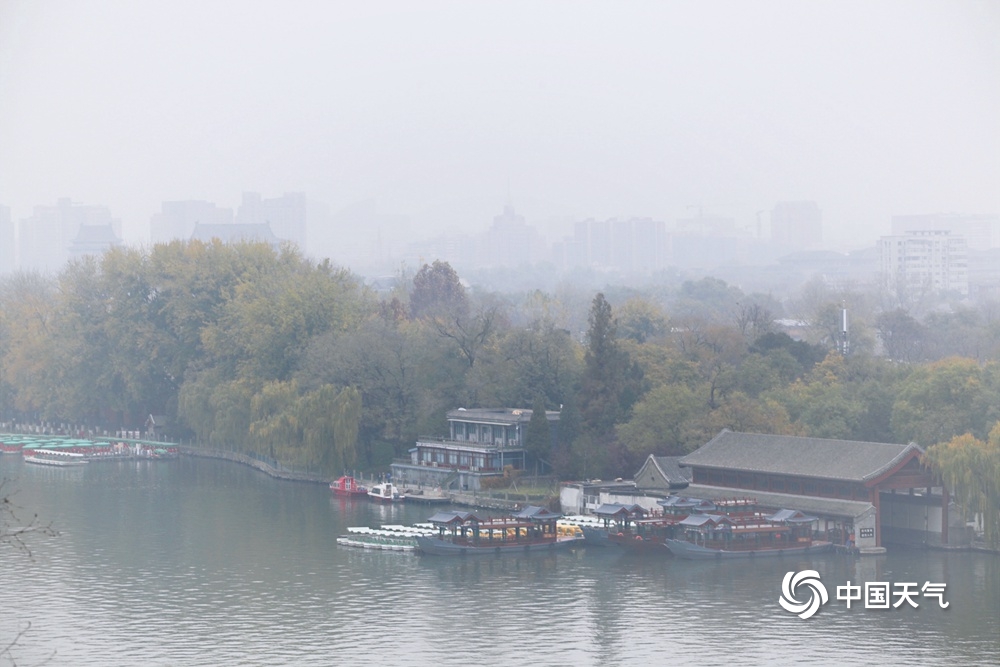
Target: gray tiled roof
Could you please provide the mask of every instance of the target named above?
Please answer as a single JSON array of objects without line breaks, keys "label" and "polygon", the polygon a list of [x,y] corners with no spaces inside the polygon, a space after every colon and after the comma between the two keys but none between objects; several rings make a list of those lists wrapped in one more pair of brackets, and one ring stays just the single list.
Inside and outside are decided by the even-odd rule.
[{"label": "gray tiled roof", "polygon": [[692,472],[690,468],[683,468],[678,464],[682,457],[672,456],[652,456],[653,460],[663,474],[665,478],[671,485],[686,482],[690,482],[692,478]]},{"label": "gray tiled roof", "polygon": [[682,458],[679,463],[685,466],[779,474],[848,481],[863,482],[873,479],[884,473],[912,452],[923,453],[922,449],[912,443],[904,445],[898,444],[837,440],[779,435],[740,433],[724,430],[697,450]]},{"label": "gray tiled roof", "polygon": [[719,499],[731,497],[736,493],[756,498],[761,507],[782,508],[791,508],[822,516],[841,517],[856,517],[873,507],[871,503],[864,501],[856,501],[828,498],[823,498],[790,494],[749,490],[737,490],[721,487],[694,484],[689,487],[688,491],[703,498],[714,499]]}]

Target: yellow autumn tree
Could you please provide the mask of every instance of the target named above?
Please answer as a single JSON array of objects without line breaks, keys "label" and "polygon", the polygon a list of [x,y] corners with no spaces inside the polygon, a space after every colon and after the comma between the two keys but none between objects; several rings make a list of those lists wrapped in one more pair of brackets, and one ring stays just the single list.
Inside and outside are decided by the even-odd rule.
[{"label": "yellow autumn tree", "polygon": [[996,422],[985,442],[968,433],[928,448],[924,460],[942,479],[962,508],[966,517],[981,520],[984,531],[984,539],[993,547],[1000,546],[1000,422]]}]

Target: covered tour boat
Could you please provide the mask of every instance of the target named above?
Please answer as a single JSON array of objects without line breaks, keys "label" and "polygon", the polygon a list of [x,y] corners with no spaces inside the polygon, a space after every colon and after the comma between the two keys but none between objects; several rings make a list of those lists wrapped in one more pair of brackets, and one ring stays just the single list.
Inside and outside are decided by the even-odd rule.
[{"label": "covered tour boat", "polygon": [[560,534],[556,523],[562,515],[537,506],[530,506],[509,516],[501,518],[481,518],[470,512],[450,511],[437,513],[428,520],[438,531],[436,536],[416,536],[417,548],[422,553],[432,555],[476,555],[549,551],[567,548],[582,541],[583,537]]},{"label": "covered tour boat", "polygon": [[675,556],[688,559],[741,558],[766,556],[799,555],[820,553],[832,550],[832,542],[813,540],[813,524],[819,519],[796,510],[781,510],[772,515],[736,517],[714,514],[690,515],[677,525],[684,531],[683,539],[678,538],[666,539],[665,545]]}]

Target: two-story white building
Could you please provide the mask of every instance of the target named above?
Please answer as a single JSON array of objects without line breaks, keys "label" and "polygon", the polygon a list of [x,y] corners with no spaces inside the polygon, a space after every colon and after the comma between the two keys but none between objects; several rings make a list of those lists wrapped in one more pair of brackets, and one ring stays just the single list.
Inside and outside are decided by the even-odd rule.
[{"label": "two-story white building", "polygon": [[[409,460],[394,462],[391,467],[393,477],[405,484],[469,490],[479,490],[482,477],[502,475],[506,465],[515,470],[524,470],[533,463],[525,449],[524,440],[533,410],[508,408],[488,409],[484,408],[470,409],[460,408],[448,412],[449,434],[444,437],[421,436],[411,450]],[[555,411],[546,411],[554,444],[557,438],[559,413]]]}]

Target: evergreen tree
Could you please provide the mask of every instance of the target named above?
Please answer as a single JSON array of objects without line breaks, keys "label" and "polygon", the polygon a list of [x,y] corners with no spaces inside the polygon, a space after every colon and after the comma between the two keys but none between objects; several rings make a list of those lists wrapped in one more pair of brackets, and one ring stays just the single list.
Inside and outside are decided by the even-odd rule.
[{"label": "evergreen tree", "polygon": [[532,414],[525,433],[525,451],[535,460],[535,475],[539,473],[539,461],[548,458],[551,450],[551,431],[547,417],[544,397],[539,394],[534,401]]},{"label": "evergreen tree", "polygon": [[622,349],[617,338],[617,327],[612,315],[612,309],[602,293],[598,293],[593,302],[589,317],[589,326],[585,356],[585,366],[580,395],[580,410],[585,429],[600,439],[605,439],[612,435],[615,423],[626,414],[641,392],[642,370],[637,366],[632,364],[626,351]]}]

